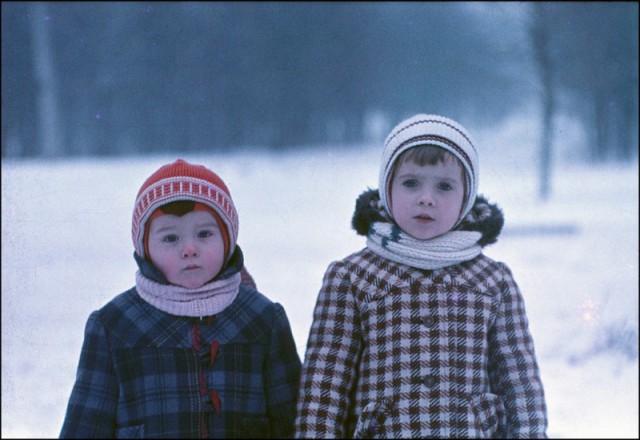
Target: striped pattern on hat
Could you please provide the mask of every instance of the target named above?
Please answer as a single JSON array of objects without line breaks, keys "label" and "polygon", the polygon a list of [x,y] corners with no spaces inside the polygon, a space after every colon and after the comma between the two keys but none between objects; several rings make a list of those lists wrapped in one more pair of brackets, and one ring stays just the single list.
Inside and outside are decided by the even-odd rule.
[{"label": "striped pattern on hat", "polygon": [[417,114],[403,121],[394,127],[386,138],[382,154],[379,178],[379,190],[381,202],[387,213],[392,216],[389,202],[390,188],[390,179],[395,162],[403,152],[413,147],[421,145],[434,145],[445,149],[459,159],[463,166],[466,177],[466,196],[460,217],[456,225],[466,216],[473,206],[478,190],[478,156],[475,144],[469,134],[460,124],[446,117],[430,114]]},{"label": "striped pattern on hat", "polygon": [[132,225],[132,238],[136,253],[143,258],[148,258],[144,249],[144,234],[149,218],[157,208],[166,204],[177,201],[188,200],[204,204],[212,208],[220,217],[224,223],[229,237],[229,257],[233,254],[237,242],[239,223],[238,216],[228,188],[219,176],[202,165],[191,164],[183,160],[179,159],[172,163],[164,166],[151,175],[142,185],[137,195],[134,207]]}]

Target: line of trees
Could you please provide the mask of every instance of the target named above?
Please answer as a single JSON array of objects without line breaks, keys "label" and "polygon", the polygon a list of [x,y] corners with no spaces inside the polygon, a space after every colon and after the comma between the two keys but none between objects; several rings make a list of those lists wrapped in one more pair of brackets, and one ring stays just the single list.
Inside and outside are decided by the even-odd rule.
[{"label": "line of trees", "polygon": [[72,2],[66,3],[2,2],[2,156],[50,156],[140,153],[181,149],[187,151],[253,146],[273,148],[332,142],[355,143],[386,135],[386,129],[376,129],[375,120],[396,121],[413,112],[438,112],[478,124],[496,121],[533,100],[544,102],[549,120],[560,110],[571,112],[591,130],[589,158],[629,160],[638,154],[638,3],[544,3],[543,13],[531,3],[295,2]]}]

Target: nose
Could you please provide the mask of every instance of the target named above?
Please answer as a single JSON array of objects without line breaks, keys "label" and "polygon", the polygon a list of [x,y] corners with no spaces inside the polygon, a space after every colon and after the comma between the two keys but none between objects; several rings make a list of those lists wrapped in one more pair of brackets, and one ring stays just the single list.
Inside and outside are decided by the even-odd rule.
[{"label": "nose", "polygon": [[421,206],[427,205],[428,206],[433,206],[435,205],[435,201],[430,191],[421,191],[418,197],[418,204]]},{"label": "nose", "polygon": [[192,243],[185,243],[185,244],[182,251],[183,258],[186,258],[195,257],[199,255],[198,248]]}]

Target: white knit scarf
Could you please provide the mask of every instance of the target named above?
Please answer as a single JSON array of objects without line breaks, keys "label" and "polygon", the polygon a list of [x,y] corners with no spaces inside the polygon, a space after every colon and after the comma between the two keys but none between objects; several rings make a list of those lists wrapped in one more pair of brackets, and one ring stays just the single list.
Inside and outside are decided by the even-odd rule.
[{"label": "white knit scarf", "polygon": [[140,296],[151,305],[167,313],[180,316],[199,317],[213,315],[219,313],[232,303],[238,294],[241,278],[240,272],[235,274],[229,278],[208,283],[198,288],[194,289],[178,286],[161,284],[149,279],[137,271],[136,276],[136,289]]},{"label": "white knit scarf", "polygon": [[374,222],[367,238],[367,247],[378,255],[395,262],[422,269],[433,270],[451,266],[472,259],[481,253],[481,246],[476,243],[482,236],[481,232],[474,231],[450,231],[440,236],[425,240],[416,239],[403,232],[400,228],[390,223],[384,222]]}]

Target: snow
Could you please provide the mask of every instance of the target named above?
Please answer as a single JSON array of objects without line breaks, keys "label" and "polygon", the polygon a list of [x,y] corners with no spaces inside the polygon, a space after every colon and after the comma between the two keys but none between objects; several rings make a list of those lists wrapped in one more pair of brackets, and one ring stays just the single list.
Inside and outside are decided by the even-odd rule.
[{"label": "snow", "polygon": [[[377,188],[379,147],[365,146],[334,146],[284,153],[250,152],[157,155],[148,157],[50,160],[2,160],[2,437],[58,437],[74,378],[87,317],[94,310],[133,285],[135,269],[129,226],[134,197],[145,178],[160,166],[179,157],[211,167],[228,183],[240,217],[239,241],[249,270],[263,293],[284,305],[290,319],[299,352],[303,356],[315,299],[328,264],[364,247],[365,240],[349,227],[356,197],[367,188]],[[553,172],[553,196],[546,202],[538,201],[535,162],[529,147],[527,156],[513,153],[501,156],[499,145],[492,143],[481,154],[480,192],[502,207],[507,222],[499,243],[487,247],[484,253],[509,265],[524,295],[547,400],[550,438],[638,438],[638,165],[592,167],[564,164]]]}]

